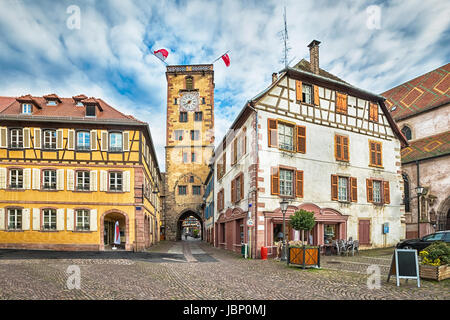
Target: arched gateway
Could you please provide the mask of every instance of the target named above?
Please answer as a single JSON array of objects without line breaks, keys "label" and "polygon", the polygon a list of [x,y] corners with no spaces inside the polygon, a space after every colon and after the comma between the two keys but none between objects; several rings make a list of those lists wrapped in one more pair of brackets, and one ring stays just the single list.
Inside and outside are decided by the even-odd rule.
[{"label": "arched gateway", "polygon": [[[188,209],[182,212],[179,216],[177,222],[177,231],[176,240],[180,240],[184,239],[184,232],[189,231],[191,235],[194,235],[192,231],[196,229],[199,230],[199,238],[203,241],[203,221],[200,214],[192,210]],[[196,226],[197,223],[200,226]]]}]

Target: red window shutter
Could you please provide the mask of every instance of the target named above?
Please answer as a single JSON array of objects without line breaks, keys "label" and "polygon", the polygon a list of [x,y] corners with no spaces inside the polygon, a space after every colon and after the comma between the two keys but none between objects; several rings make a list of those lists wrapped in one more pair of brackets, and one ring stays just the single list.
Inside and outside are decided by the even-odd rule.
[{"label": "red window shutter", "polygon": [[338,200],[338,176],[336,175],[331,175],[331,200]]},{"label": "red window shutter", "polygon": [[271,170],[271,194],[274,195],[279,195],[279,172],[278,167],[272,167]]},{"label": "red window shutter", "polygon": [[335,156],[337,160],[341,160],[342,158],[342,147],[341,136],[337,135],[335,135]]},{"label": "red window shutter", "polygon": [[302,101],[302,81],[296,80],[296,98],[297,102],[298,102]]},{"label": "red window shutter", "polygon": [[319,90],[318,86],[314,85],[313,87],[314,93],[314,104],[316,105],[320,105]]},{"label": "red window shutter", "polygon": [[297,152],[304,153],[306,153],[306,127],[302,126],[297,126]]},{"label": "red window shutter", "polygon": [[350,192],[351,197],[351,201],[353,202],[357,202],[357,178],[352,177],[350,178],[351,194]]},{"label": "red window shutter", "polygon": [[371,179],[367,179],[366,182],[367,200],[367,202],[373,202],[373,181]]},{"label": "red window shutter", "polygon": [[231,202],[234,203],[236,202],[236,180],[232,180],[231,183]]},{"label": "red window shutter", "polygon": [[244,199],[244,177],[242,173],[240,176],[240,199]]},{"label": "red window shutter", "polygon": [[383,195],[385,205],[390,203],[390,192],[389,181],[384,181],[383,184]]},{"label": "red window shutter", "polygon": [[303,171],[296,171],[296,196],[299,197],[303,197],[303,188],[304,182],[303,175]]},{"label": "red window shutter", "polygon": [[268,146],[271,147],[278,147],[277,125],[277,120],[275,119],[268,119]]}]

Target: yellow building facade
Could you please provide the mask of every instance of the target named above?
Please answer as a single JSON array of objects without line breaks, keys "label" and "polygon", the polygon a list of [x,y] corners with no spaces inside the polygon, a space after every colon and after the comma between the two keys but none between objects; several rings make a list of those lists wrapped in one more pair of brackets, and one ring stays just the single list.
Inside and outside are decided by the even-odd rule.
[{"label": "yellow building facade", "polygon": [[[55,95],[40,97],[25,96],[6,101],[0,99],[0,248],[48,249],[61,250],[106,250],[114,246],[126,250],[142,250],[159,241],[161,218],[160,191],[161,177],[148,125],[116,110],[100,99],[83,97],[60,98]],[[115,238],[115,223],[119,221],[120,241]]]}]

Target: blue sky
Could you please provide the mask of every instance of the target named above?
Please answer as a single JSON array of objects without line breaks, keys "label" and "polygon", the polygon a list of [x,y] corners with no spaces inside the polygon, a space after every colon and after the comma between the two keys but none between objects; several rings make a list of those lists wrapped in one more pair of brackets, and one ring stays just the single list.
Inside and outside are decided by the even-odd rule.
[{"label": "blue sky", "polygon": [[[449,62],[450,54],[450,6],[448,2],[437,0],[379,1],[328,1],[324,0],[302,1],[293,0],[241,1],[232,0],[220,1],[152,1],[101,0],[80,1],[0,0],[0,96],[18,96],[30,93],[39,96],[54,92],[64,98],[79,94],[100,97],[124,113],[130,114],[150,124],[160,166],[164,169],[166,89],[165,66],[149,53],[162,47],[169,50],[168,64],[188,64],[209,63],[226,51],[230,49],[231,66],[227,68],[221,60],[215,63],[215,101],[216,141],[220,141],[244,103],[269,85],[272,73],[282,70],[282,44],[279,34],[283,27],[283,6],[286,4],[291,66],[303,58],[309,60],[308,44],[314,39],[320,40],[320,67],[352,84],[375,93],[379,93]],[[67,25],[68,19],[74,18],[73,11],[66,11],[72,4],[80,9],[80,28],[70,29]]]}]

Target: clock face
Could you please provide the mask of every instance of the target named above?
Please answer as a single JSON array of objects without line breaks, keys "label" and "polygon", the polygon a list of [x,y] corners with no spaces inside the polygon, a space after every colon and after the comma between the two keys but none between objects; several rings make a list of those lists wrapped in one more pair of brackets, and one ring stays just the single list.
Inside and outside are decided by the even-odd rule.
[{"label": "clock face", "polygon": [[182,95],[180,102],[180,106],[182,111],[196,111],[198,110],[199,100],[199,96],[198,92],[189,92]]}]

